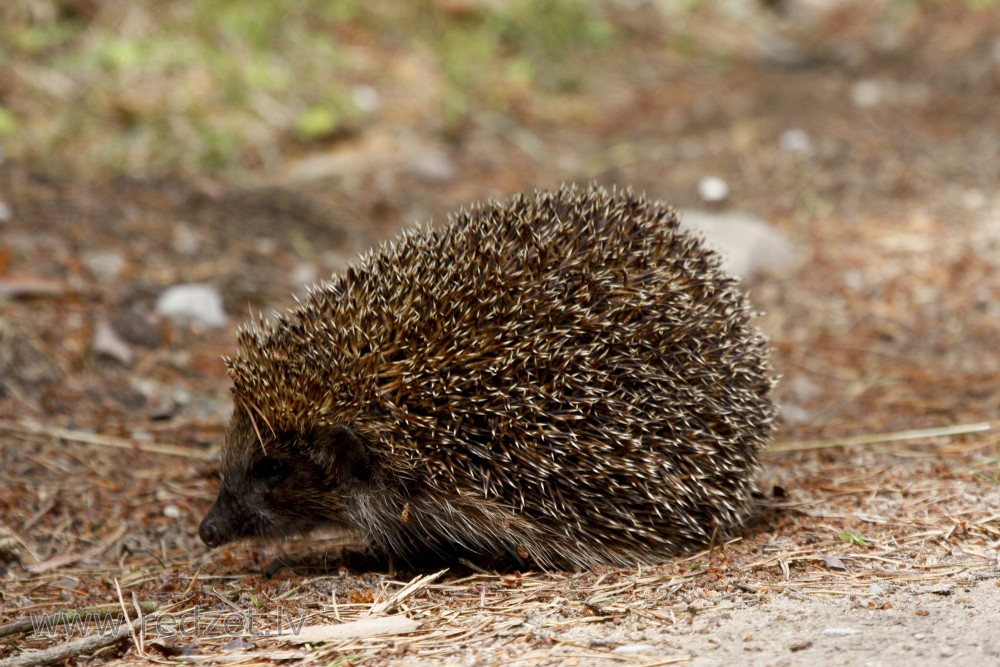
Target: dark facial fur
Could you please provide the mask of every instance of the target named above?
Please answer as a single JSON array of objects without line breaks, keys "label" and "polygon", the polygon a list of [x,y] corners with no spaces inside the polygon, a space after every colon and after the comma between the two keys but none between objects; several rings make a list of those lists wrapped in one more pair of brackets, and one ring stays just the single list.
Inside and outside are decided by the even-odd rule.
[{"label": "dark facial fur", "polygon": [[262,431],[253,423],[244,409],[234,411],[224,450],[219,495],[200,527],[199,534],[207,546],[214,547],[243,538],[279,538],[292,533],[305,533],[323,526],[348,527],[348,510],[346,505],[369,482],[370,474],[363,446],[353,432],[342,426],[317,426],[305,432],[270,432],[265,424]]},{"label": "dark facial fur", "polygon": [[235,409],[224,445],[218,497],[200,526],[199,534],[205,545],[212,547],[247,538],[274,539],[327,527],[356,530],[366,534],[383,549],[409,560],[413,556],[430,553],[446,559],[461,553],[480,555],[504,552],[519,554],[526,545],[546,538],[545,532],[494,503],[433,492],[415,482],[403,485],[389,481],[369,457],[364,439],[347,425],[316,426],[303,433],[271,433],[265,425],[262,431],[244,409]]}]

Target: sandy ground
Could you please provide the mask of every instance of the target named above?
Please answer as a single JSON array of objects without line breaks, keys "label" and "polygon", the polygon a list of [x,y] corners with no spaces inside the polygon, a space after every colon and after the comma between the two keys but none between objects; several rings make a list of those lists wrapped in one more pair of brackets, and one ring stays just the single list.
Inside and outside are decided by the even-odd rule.
[{"label": "sandy ground", "polygon": [[[693,665],[849,665],[882,666],[912,664],[941,664],[970,665],[995,663],[1000,657],[994,625],[1000,597],[995,581],[955,581],[943,586],[902,586],[883,593],[877,584],[855,594],[806,597],[789,593],[776,595],[766,602],[746,599],[750,596],[736,596],[719,604],[719,608],[701,612],[672,630],[650,629],[628,638],[638,646],[647,645],[651,655],[689,655]],[[582,631],[577,634],[590,640],[609,639],[600,633]]]}]

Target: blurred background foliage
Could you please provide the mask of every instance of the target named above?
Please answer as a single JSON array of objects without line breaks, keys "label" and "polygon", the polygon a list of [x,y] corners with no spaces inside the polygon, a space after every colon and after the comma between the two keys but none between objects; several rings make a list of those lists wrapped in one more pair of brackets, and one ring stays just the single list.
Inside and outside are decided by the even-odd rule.
[{"label": "blurred background foliage", "polygon": [[92,166],[134,171],[247,168],[276,158],[286,144],[330,140],[356,130],[378,103],[369,85],[384,77],[379,67],[406,57],[416,62],[411,75],[428,79],[424,85],[442,89],[435,110],[442,132],[456,132],[474,107],[506,108],[522,91],[551,90],[577,85],[582,75],[574,51],[609,43],[614,30],[597,3],[574,0],[517,0],[489,5],[347,0],[136,0],[109,2],[78,0],[7,0],[0,10],[0,132],[8,154],[38,158],[58,153]]},{"label": "blurred background foliage", "polygon": [[[0,4],[0,145],[6,155],[70,169],[134,173],[211,172],[238,178],[275,168],[290,156],[319,149],[361,132],[369,123],[386,121],[423,127],[449,141],[460,141],[464,125],[481,112],[512,116],[542,100],[585,90],[597,73],[620,67],[642,68],[641,52],[618,57],[636,34],[661,31],[659,45],[684,57],[708,56],[714,66],[726,66],[732,43],[684,31],[686,14],[724,10],[737,17],[788,13],[787,0],[663,0],[649,3],[623,0],[421,0],[405,3],[386,0],[7,0]],[[877,3],[891,20],[899,21],[928,0],[887,0]],[[653,26],[633,20],[638,7],[659,19]],[[995,0],[964,0],[971,5],[995,4]]]}]

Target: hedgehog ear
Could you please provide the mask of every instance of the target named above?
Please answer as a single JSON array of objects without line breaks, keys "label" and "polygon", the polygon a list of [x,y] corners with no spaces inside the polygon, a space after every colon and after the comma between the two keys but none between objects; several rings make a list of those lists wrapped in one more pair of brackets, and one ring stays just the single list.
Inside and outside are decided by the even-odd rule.
[{"label": "hedgehog ear", "polygon": [[371,476],[369,459],[365,443],[357,433],[345,425],[339,424],[319,425],[311,435],[311,445],[308,449],[314,459],[329,472],[334,474],[341,484],[352,481],[368,481]]}]

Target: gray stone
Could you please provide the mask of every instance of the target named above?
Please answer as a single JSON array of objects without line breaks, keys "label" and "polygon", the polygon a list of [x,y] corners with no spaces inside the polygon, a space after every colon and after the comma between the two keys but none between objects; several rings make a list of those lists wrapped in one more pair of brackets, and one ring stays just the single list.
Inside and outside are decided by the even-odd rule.
[{"label": "gray stone", "polygon": [[173,286],[165,290],[160,296],[156,303],[155,312],[177,323],[195,323],[205,327],[221,327],[225,325],[227,320],[223,307],[222,297],[215,287],[205,284],[187,284]]},{"label": "gray stone", "polygon": [[773,226],[755,216],[737,212],[715,213],[689,210],[681,212],[682,226],[704,237],[707,244],[722,256],[725,268],[734,275],[745,278],[749,278],[761,273],[776,271],[791,266],[797,261],[798,253],[792,242]]}]

